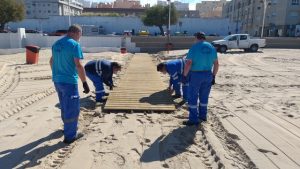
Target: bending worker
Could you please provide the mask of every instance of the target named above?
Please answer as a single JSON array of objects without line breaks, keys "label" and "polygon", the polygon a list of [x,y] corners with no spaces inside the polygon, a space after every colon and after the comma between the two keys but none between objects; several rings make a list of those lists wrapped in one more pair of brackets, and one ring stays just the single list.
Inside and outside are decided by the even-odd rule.
[{"label": "bending worker", "polygon": [[86,74],[88,78],[92,81],[95,87],[96,98],[96,102],[105,102],[106,99],[103,98],[103,96],[107,96],[109,94],[105,93],[105,92],[103,84],[104,82],[112,91],[114,86],[112,78],[113,74],[115,74],[119,71],[121,70],[121,66],[119,63],[115,62],[111,62],[103,59],[104,60],[94,60],[87,63],[84,68],[85,68]]},{"label": "bending worker", "polygon": [[[171,91],[172,91],[172,88],[175,92],[175,95],[172,97],[176,98],[180,98],[183,94],[183,98],[186,102],[188,98],[187,95],[188,83],[186,83],[181,86],[181,81],[183,73],[184,66],[185,64],[185,60],[183,59],[176,59],[170,61],[161,63],[157,65],[157,71],[161,72],[164,74],[168,73],[170,76],[170,80],[168,89]],[[182,94],[181,91],[181,87],[182,89]],[[170,92],[172,93],[174,92]]]},{"label": "bending worker", "polygon": [[190,49],[187,56],[186,60],[186,64],[184,70],[183,83],[187,82],[187,75],[189,75],[189,96],[188,101],[189,113],[189,117],[188,121],[183,122],[184,125],[198,125],[200,121],[207,121],[207,110],[208,100],[211,88],[211,86],[215,84],[215,77],[218,71],[219,67],[218,59],[217,57],[217,53],[214,47],[209,43],[205,41],[205,33],[199,32],[195,34],[197,41]]}]

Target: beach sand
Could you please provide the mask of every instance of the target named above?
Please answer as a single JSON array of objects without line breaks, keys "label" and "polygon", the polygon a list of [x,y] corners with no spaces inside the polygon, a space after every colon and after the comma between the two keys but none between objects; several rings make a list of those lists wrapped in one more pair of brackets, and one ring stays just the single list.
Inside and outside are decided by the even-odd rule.
[{"label": "beach sand", "polygon": [[[174,169],[231,168],[263,168],[267,169],[278,168],[287,169],[300,168],[300,65],[299,50],[283,49],[263,49],[256,53],[246,53],[235,50],[224,54],[219,54],[220,69],[210,95],[208,121],[197,127],[186,127],[181,124],[188,116],[186,105],[171,113],[124,112],[112,113],[106,113],[102,111],[103,104],[95,104],[94,92],[85,95],[80,82],[79,86],[81,98],[81,112],[79,120],[79,130],[86,135],[82,138],[70,145],[63,144],[62,124],[58,100],[51,78],[51,70],[49,64],[51,50],[40,50],[39,64],[33,65],[25,64],[25,53],[0,56],[0,169],[21,168],[110,169],[122,169],[149,168],[153,169],[166,168]],[[84,63],[90,60],[104,58],[118,61],[124,65],[123,71],[113,78],[117,84],[133,54],[122,54],[114,52],[104,52],[102,53],[85,53]],[[185,54],[187,50],[153,55],[153,61],[159,56],[165,60]],[[168,76],[161,75],[163,81],[168,84]],[[88,81],[90,88],[94,91],[92,83]]]}]

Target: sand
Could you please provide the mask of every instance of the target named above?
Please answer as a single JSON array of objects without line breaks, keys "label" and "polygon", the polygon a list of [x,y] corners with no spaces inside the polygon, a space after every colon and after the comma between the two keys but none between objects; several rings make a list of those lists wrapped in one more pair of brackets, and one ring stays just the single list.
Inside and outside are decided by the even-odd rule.
[{"label": "sand", "polygon": [[[278,168],[287,169],[300,168],[300,114],[299,110],[300,100],[300,50],[274,49],[264,49],[256,53],[247,53],[235,51],[219,55],[220,65],[220,71],[216,78],[216,84],[213,88],[209,102],[209,117],[207,122],[198,127],[187,127],[180,124],[187,118],[188,114],[185,106],[172,113],[150,113],[144,112],[128,113],[124,112],[114,113],[106,113],[102,111],[102,105],[94,103],[94,93],[83,94],[80,84],[81,106],[81,113],[79,121],[79,130],[85,134],[83,138],[70,145],[62,143],[63,138],[58,99],[51,78],[51,72],[48,62],[51,54],[50,50],[41,50],[38,65],[25,65],[25,53],[0,56],[0,165],[1,169],[19,168],[110,169],[122,169],[149,168],[153,169],[166,168],[177,169],[228,168],[263,168],[267,169]],[[85,53],[85,62],[93,59],[102,58],[111,59],[121,62],[125,68],[133,54],[127,54],[123,55],[115,52],[105,52],[101,53]],[[154,60],[158,56],[163,59],[175,58],[188,52],[185,50],[153,55]],[[115,77],[116,85],[124,70]],[[167,83],[167,76],[162,76],[162,80]],[[90,88],[94,90],[89,80]]]}]

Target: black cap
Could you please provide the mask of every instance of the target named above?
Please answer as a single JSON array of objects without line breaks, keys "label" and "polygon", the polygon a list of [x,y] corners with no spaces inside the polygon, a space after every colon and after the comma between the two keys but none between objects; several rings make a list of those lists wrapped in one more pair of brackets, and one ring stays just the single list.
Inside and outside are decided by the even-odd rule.
[{"label": "black cap", "polygon": [[198,39],[205,39],[203,40],[207,39],[205,37],[205,33],[203,32],[198,32],[193,35]]}]

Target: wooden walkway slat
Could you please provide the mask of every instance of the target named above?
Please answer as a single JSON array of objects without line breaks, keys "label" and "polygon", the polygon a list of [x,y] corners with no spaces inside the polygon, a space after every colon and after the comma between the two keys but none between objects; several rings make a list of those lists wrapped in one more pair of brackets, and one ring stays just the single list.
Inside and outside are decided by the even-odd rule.
[{"label": "wooden walkway slat", "polygon": [[132,59],[125,72],[125,73],[118,83],[118,87],[113,90],[110,94],[104,108],[106,110],[122,111],[123,110],[136,111],[134,110],[143,111],[174,111],[175,107],[174,103],[169,92],[165,90],[168,86],[164,83],[163,83],[159,73],[156,70],[156,66],[148,54],[136,54]]}]

